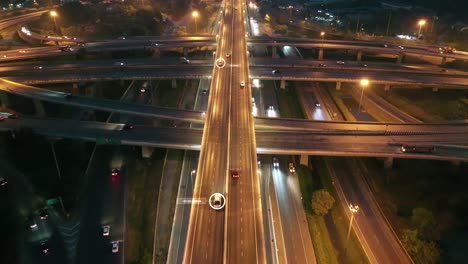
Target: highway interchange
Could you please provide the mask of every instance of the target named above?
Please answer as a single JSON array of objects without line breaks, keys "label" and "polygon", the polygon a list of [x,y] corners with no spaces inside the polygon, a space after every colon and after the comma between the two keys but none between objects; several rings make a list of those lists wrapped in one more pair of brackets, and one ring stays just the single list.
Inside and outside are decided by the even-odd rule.
[{"label": "highway interchange", "polygon": [[[206,199],[214,192],[225,193],[226,205],[220,212],[198,203],[192,205],[187,242],[184,257],[186,263],[213,262],[231,262],[266,263],[273,254],[264,239],[268,231],[264,225],[265,210],[260,198],[261,181],[257,172],[257,154],[289,154],[421,158],[468,161],[466,130],[466,123],[438,124],[389,124],[336,122],[316,122],[289,119],[253,118],[251,108],[252,87],[248,78],[327,81],[334,80],[354,82],[361,78],[363,72],[376,83],[425,85],[438,83],[449,86],[467,87],[466,74],[462,72],[442,73],[436,69],[427,71],[396,67],[400,73],[415,75],[396,78],[396,75],[379,73],[387,67],[394,73],[393,66],[377,66],[370,71],[352,63],[337,68],[331,60],[326,70],[321,71],[320,67],[301,60],[280,61],[248,58],[245,30],[242,25],[246,17],[240,1],[233,1],[225,6],[219,40],[216,50],[217,58],[224,58],[224,64],[220,67],[205,60],[191,60],[192,65],[188,66],[170,60],[160,63],[143,61],[124,62],[124,68],[112,62],[89,62],[52,66],[5,66],[0,68],[2,78],[0,90],[44,101],[140,116],[164,118],[204,124],[203,129],[161,128],[139,126],[131,131],[125,131],[122,123],[79,122],[55,119],[40,119],[25,116],[18,120],[6,120],[0,125],[0,130],[11,130],[29,128],[46,135],[95,141],[99,138],[119,139],[122,144],[201,150],[193,196],[193,200]],[[207,112],[159,108],[122,102],[77,96],[67,97],[66,93],[55,92],[19,84],[14,82],[30,84],[115,79],[207,79],[211,80],[210,94]],[[26,52],[12,51],[2,58],[28,58],[65,54],[56,48],[22,49]],[[437,153],[401,153],[401,144],[437,145]],[[230,173],[232,169],[239,170],[243,176],[234,183]],[[169,66],[177,69],[176,75],[158,68]],[[155,41],[146,39],[137,43],[147,46]],[[122,48],[122,41],[115,42],[109,48]],[[274,76],[271,71],[281,67],[281,76]],[[342,73],[348,66],[357,73]],[[281,177],[274,176],[273,180],[279,185]],[[265,174],[275,174],[265,166]],[[91,67],[93,72],[88,74],[82,72]],[[185,47],[183,43],[170,43],[179,47]],[[342,43],[337,45],[354,45],[359,43]],[[249,70],[249,64],[256,64],[255,68]],[[406,51],[418,54],[427,51]],[[246,82],[245,87],[241,88],[240,81]],[[387,48],[371,47],[379,51]],[[278,40],[272,46],[281,46]]]}]

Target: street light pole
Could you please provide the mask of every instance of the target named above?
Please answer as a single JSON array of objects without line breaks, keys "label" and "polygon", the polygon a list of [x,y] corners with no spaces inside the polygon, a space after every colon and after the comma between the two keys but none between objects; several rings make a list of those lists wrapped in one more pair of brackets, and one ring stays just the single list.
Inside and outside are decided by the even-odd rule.
[{"label": "street light pole", "polygon": [[351,216],[348,230],[347,237],[345,245],[344,254],[346,254],[347,249],[350,235],[353,221],[354,217],[355,216],[353,215],[359,211],[359,207],[351,204],[350,203],[349,208],[351,212]]},{"label": "street light pole", "polygon": [[360,82],[360,84],[362,88],[359,104],[358,111],[358,117],[361,111],[361,106],[364,90],[365,88],[365,86],[366,88],[369,83],[368,79],[362,79]]},{"label": "street light pole", "polygon": [[196,10],[192,12],[192,17],[194,18],[195,22],[196,29],[195,32],[196,33],[198,32],[197,25],[197,19],[199,15],[198,10],[197,12]]},{"label": "street light pole", "polygon": [[419,24],[418,38],[420,37],[422,26],[426,24],[426,20],[422,19],[420,21],[419,19],[418,26]]},{"label": "street light pole", "polygon": [[58,28],[56,20],[57,15],[58,15],[56,11],[50,11],[50,15],[53,19],[54,23],[54,30],[57,35],[58,33]]}]

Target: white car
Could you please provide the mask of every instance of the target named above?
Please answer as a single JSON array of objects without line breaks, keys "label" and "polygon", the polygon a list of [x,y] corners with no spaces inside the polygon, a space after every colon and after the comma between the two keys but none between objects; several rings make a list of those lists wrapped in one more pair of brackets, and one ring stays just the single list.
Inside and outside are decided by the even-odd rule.
[{"label": "white car", "polygon": [[241,88],[245,87],[245,83],[246,82],[242,81],[240,83]]},{"label": "white car", "polygon": [[217,210],[221,208],[222,203],[222,199],[221,195],[214,195],[213,200],[213,206],[215,210]]},{"label": "white car", "polygon": [[114,241],[110,242],[112,243],[112,253],[117,253],[119,250],[119,241]]},{"label": "white car", "polygon": [[108,225],[102,227],[103,232],[103,236],[109,236],[110,232],[110,226]]},{"label": "white car", "polygon": [[274,168],[278,168],[279,167],[279,163],[277,158],[275,157],[273,157],[273,166]]}]

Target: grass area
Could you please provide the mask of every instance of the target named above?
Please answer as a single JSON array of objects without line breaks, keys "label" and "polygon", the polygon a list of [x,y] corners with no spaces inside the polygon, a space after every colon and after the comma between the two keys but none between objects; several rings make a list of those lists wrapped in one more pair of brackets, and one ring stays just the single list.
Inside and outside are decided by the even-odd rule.
[{"label": "grass area", "polygon": [[427,89],[392,89],[386,92],[379,89],[375,91],[388,101],[403,111],[408,113],[425,122],[442,122],[448,120],[459,120],[468,119],[468,91],[462,90],[440,90],[437,92],[432,92]]},{"label": "grass area", "polygon": [[[136,158],[128,163],[128,197],[127,220],[127,248],[126,263],[150,263],[152,258],[153,244],[154,236],[155,220],[157,209],[157,204],[164,160],[166,151],[161,149],[155,149],[152,157],[146,160]],[[132,155],[139,155],[137,152]]]},{"label": "grass area", "polygon": [[332,88],[332,83],[327,83],[327,89],[330,95],[332,96],[333,100],[337,106],[338,110],[339,110],[346,121],[356,121],[356,119],[352,113],[348,111],[348,109],[344,103],[342,99],[343,91],[341,90],[336,90],[333,86]]},{"label": "grass area", "polygon": [[294,87],[292,85],[284,89],[276,89],[276,93],[278,100],[280,115],[283,118],[299,118],[303,119],[305,116],[301,107],[301,105]]}]

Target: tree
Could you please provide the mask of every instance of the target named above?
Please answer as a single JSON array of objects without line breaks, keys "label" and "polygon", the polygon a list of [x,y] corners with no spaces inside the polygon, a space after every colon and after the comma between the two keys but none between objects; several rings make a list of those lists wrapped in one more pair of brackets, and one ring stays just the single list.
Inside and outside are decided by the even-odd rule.
[{"label": "tree", "polygon": [[401,241],[405,247],[408,253],[416,264],[422,263],[427,264],[433,264],[438,263],[440,256],[440,252],[438,247],[435,242],[431,241],[426,241],[421,239],[418,233],[418,230],[414,230],[404,229],[402,236]]},{"label": "tree", "polygon": [[322,216],[327,214],[328,212],[333,206],[335,202],[335,199],[331,196],[329,192],[323,189],[315,191],[312,195],[312,210],[313,210],[315,214]]},{"label": "tree", "polygon": [[435,223],[435,219],[432,212],[429,210],[425,208],[418,207],[413,209],[412,212],[411,220],[414,225],[418,230],[420,233],[426,235],[426,239],[428,234],[427,230],[428,231],[433,227]]}]

